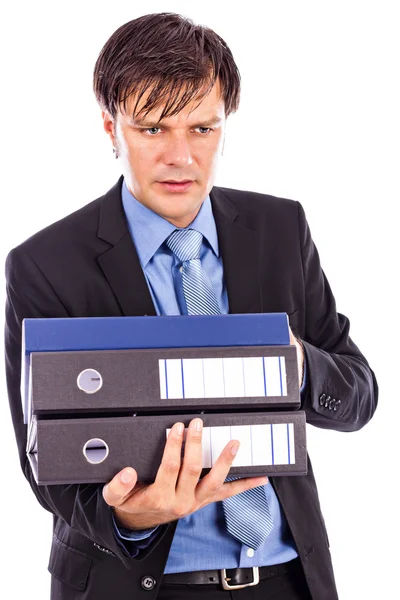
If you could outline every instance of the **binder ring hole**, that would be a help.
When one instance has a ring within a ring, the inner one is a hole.
[[[109,453],[109,448],[106,442],[101,439],[97,438],[92,438],[86,442],[83,448],[83,453],[87,461],[92,464],[98,464],[104,461],[107,457]]]
[[[103,380],[101,374],[97,370],[93,369],[85,369],[78,375],[77,382],[78,388],[88,394],[93,394],[100,390],[103,384]]]

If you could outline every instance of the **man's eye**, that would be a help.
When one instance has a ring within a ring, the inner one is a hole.
[[[152,128],[148,128],[143,131],[145,131],[149,133],[150,135],[154,135],[161,129],[156,127],[150,127]]]
[[[199,131],[202,133],[208,133],[212,131],[212,129],[208,127],[203,127],[199,126],[198,129],[201,130],[207,130],[205,131]]]

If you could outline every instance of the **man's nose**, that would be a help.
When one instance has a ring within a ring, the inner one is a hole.
[[[193,160],[189,143],[185,135],[178,135],[168,140],[168,141],[164,150],[164,160],[165,164],[169,165],[173,165],[181,168],[192,164]]]

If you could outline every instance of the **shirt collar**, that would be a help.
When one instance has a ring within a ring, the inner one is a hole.
[[[145,268],[148,263],[169,235],[177,228],[168,221],[139,202],[129,191],[124,180],[122,187],[122,203],[128,223],[128,227],[136,248],[142,268]],[[219,256],[219,250],[217,232],[209,195],[205,199],[195,219],[188,227],[200,232],[210,245],[216,256]]]

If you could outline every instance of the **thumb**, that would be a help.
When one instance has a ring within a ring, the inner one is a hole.
[[[132,467],[127,467],[121,471],[108,483],[103,488],[103,497],[106,503],[111,506],[120,506],[125,501],[126,497],[132,490],[135,486],[137,482],[137,473]]]

